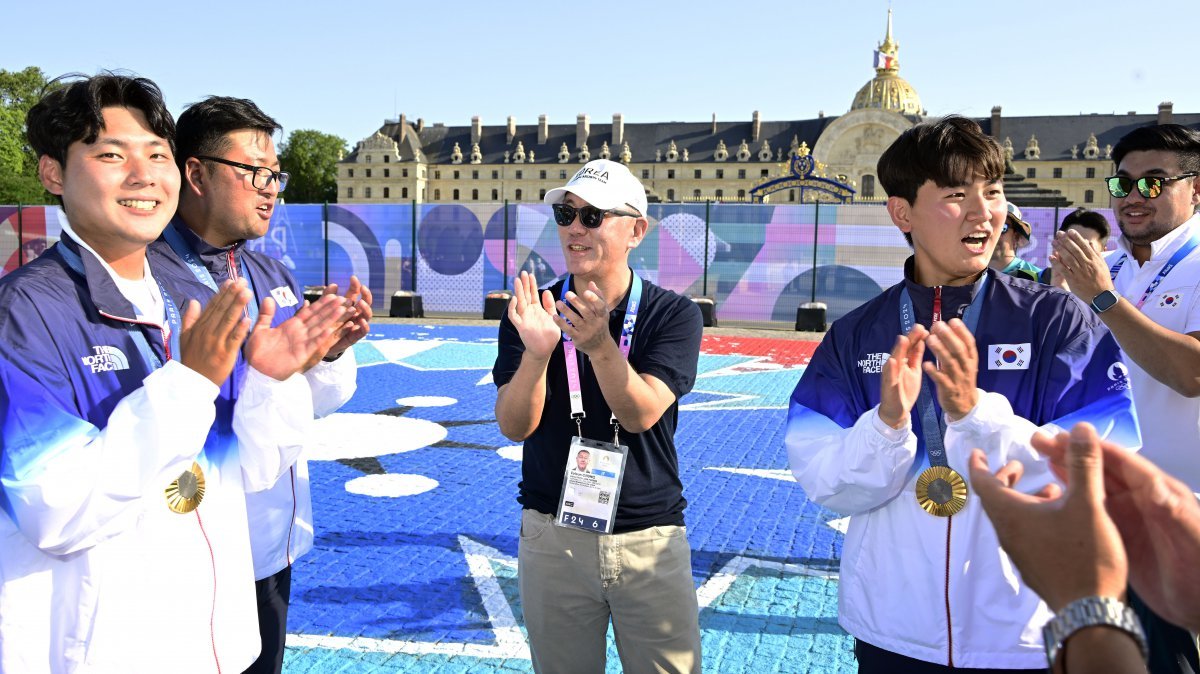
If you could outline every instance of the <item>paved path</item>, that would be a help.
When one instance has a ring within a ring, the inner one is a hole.
[[[406,320],[375,325],[371,337],[357,346],[360,391],[341,413],[320,422],[309,454],[317,532],[315,549],[295,565],[285,672],[529,672],[531,668],[522,625],[515,570],[519,508],[515,500],[521,450],[502,437],[493,419],[494,389],[489,376],[495,353],[495,325],[429,325]],[[837,625],[837,569],[842,540],[833,514],[807,501],[788,473],[782,435],[788,397],[816,344],[794,334],[725,330],[707,330],[696,389],[682,400],[678,437],[694,573],[700,603],[705,672],[736,673],[854,671],[849,639]],[[609,672],[621,671],[610,644]]]

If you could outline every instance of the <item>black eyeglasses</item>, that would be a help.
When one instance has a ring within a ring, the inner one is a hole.
[[[1158,197],[1162,192],[1165,183],[1190,177],[1194,177],[1198,175],[1195,171],[1174,176],[1167,177],[1149,176],[1136,179],[1126,176],[1113,176],[1105,179],[1108,190],[1114,198],[1126,198],[1132,191],[1135,185],[1137,190],[1144,198],[1151,199]]]
[[[581,222],[586,228],[593,229],[600,227],[604,218],[608,215],[614,215],[626,217],[641,217],[640,214],[628,212],[617,209],[607,209],[603,210],[590,205],[577,207],[564,203],[552,204],[555,220],[558,226],[563,227],[570,226],[578,213]]]
[[[251,172],[252,180],[252,185],[255,189],[264,190],[268,188],[273,181],[278,181],[278,192],[284,192],[291,175],[287,172],[275,171],[266,167],[250,165],[217,157],[200,155],[195,155],[196,159],[211,161],[242,169]]]

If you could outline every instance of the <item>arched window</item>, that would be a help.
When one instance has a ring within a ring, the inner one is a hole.
[[[875,198],[875,176],[867,174],[862,176],[862,184],[861,195],[863,199],[871,199]]]
[[[739,189],[737,194],[737,198],[740,200],[744,200],[745,198],[745,190],[743,189]]]
[[[365,198],[369,199],[372,198],[372,190],[369,186],[365,188]]]
[[[472,192],[472,200],[474,201],[478,201],[479,199],[479,193],[478,189],[473,189]]]
[[[390,188],[388,187],[384,187],[383,190],[383,198],[386,199],[390,198]],[[386,159],[386,154],[385,157]]]
[[[701,200],[702,193],[700,189],[694,189],[693,192],[693,198],[697,200]]]
[[[492,189],[491,192],[491,198],[494,202],[499,200],[499,194],[497,189]]]
[[[347,187],[347,198],[354,198],[354,191],[353,187]]]
[[[434,192],[434,201],[439,201],[441,200],[440,189],[435,189]]]
[[[521,201],[522,199],[522,190],[520,189],[516,189],[515,192],[515,201]]]
[[[1084,199],[1085,203],[1092,203],[1094,200],[1094,190],[1085,190]]]
[[[675,201],[675,194],[674,189],[668,189],[667,194],[667,201],[671,202]]]
[[[452,200],[455,201],[459,201],[460,199],[460,190],[456,188],[455,188],[452,193]]]
[[[719,200],[723,198],[723,190],[718,188],[715,192],[715,198]]]

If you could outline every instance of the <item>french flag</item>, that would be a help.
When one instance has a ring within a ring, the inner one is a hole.
[[[891,68],[895,63],[895,58],[878,50],[874,51],[875,59],[875,68],[880,69],[884,69]]]

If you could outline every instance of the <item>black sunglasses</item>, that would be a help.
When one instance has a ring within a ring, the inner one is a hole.
[[[287,172],[275,171],[266,167],[250,165],[217,157],[201,155],[195,155],[196,159],[211,161],[242,169],[251,172],[253,188],[261,190],[267,189],[272,182],[277,180],[279,185],[278,192],[284,192],[291,175]]]
[[[597,229],[608,214],[626,217],[641,217],[640,214],[623,211],[616,209],[607,209],[603,210],[590,205],[577,207],[564,203],[552,204],[555,220],[558,226],[563,227],[570,226],[578,213],[581,223],[589,229]]]
[[[1162,192],[1164,184],[1168,182],[1198,176],[1196,171],[1169,177],[1148,176],[1136,179],[1126,176],[1113,176],[1105,179],[1108,190],[1114,198],[1123,198],[1128,196],[1136,185],[1137,190],[1144,198],[1151,199],[1158,197]]]

